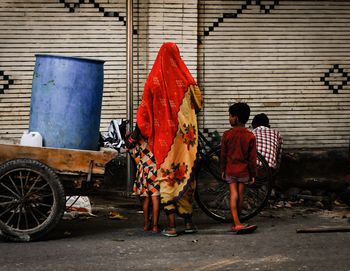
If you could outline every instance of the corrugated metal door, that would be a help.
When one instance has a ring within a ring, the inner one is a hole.
[[[102,111],[101,128],[106,129],[111,118],[125,117],[126,105],[126,33],[125,18],[126,0],[110,1],[87,0],[83,1],[67,0],[2,0],[0,10],[0,138],[17,138],[21,136],[24,130],[28,129],[31,91],[31,85],[36,53],[46,53],[100,59],[105,61],[104,70],[104,93]]]
[[[264,111],[270,118],[272,126],[279,129],[284,136],[286,148],[341,148],[348,147],[350,131],[350,13],[350,1],[227,1],[207,0],[199,2],[199,62],[199,81],[204,87],[205,100],[204,125],[212,130],[217,129],[221,132],[229,127],[228,120],[228,105],[237,101],[247,102],[251,107],[253,116]]]

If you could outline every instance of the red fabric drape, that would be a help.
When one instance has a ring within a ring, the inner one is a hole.
[[[185,93],[188,89],[189,85],[196,85],[195,81],[180,55],[179,49],[175,43],[167,42],[162,45],[159,51],[151,71],[145,83],[143,95],[141,103],[136,115],[136,121],[141,133],[148,141],[149,146],[155,157],[158,169],[161,165],[170,149],[174,138],[178,129],[178,119],[177,115]]]

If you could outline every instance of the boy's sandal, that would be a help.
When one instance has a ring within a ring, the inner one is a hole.
[[[237,234],[246,234],[254,232],[257,228],[257,226],[255,225],[242,225],[238,226],[234,226],[230,229]]]
[[[178,235],[175,229],[163,229],[165,230],[161,231],[161,234],[167,237],[177,237]]]

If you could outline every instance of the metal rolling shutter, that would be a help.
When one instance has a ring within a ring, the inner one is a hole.
[[[350,124],[350,1],[223,1],[207,0],[199,2],[199,27],[200,31],[199,62],[199,76],[201,84],[204,85],[205,100],[204,125],[212,130],[216,129],[222,132],[229,127],[228,120],[228,106],[237,101],[247,102],[252,110],[250,121],[255,114],[265,112],[270,117],[271,125],[281,131],[287,148],[347,148],[349,143]]]
[[[2,0],[0,10],[0,138],[7,139],[18,139],[24,130],[28,129],[31,91],[31,85],[36,53],[46,53],[100,59],[105,61],[104,93],[102,111],[101,128],[106,129],[111,118],[126,117],[126,31],[125,20],[126,0],[110,1],[88,0],[83,1],[69,0]]]

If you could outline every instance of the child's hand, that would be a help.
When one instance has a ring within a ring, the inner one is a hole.
[[[133,137],[133,133],[131,132],[127,132],[125,138],[125,144],[128,149],[133,149],[136,145],[136,141]]]
[[[252,177],[249,183],[249,185],[251,185],[255,183],[255,177]]]

